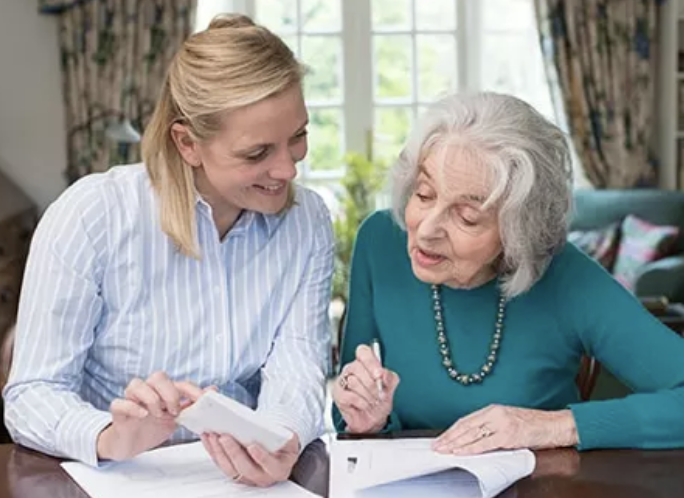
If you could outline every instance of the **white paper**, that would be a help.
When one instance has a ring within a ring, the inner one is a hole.
[[[280,483],[266,489],[252,487],[233,482],[213,462],[201,443],[191,443],[152,450],[127,461],[106,464],[99,468],[94,468],[78,462],[64,462],[62,467],[91,498],[221,498],[259,496],[283,498],[311,498],[317,496],[289,481]]]
[[[530,450],[502,451],[473,456],[455,456],[438,454],[431,449],[432,439],[415,439],[373,440],[352,440],[334,441],[331,446],[331,498],[369,498],[422,496],[460,498],[493,498],[517,481],[531,474],[535,465],[535,456]]]

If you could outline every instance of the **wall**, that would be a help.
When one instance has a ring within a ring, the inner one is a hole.
[[[0,0],[0,169],[32,198],[42,210],[61,193],[65,186],[63,175],[66,165],[65,129],[57,37],[57,20],[52,17],[38,14],[37,0]]]

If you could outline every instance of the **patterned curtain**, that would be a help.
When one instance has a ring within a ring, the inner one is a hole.
[[[142,132],[153,110],[166,68],[175,52],[193,29],[196,0],[78,0],[66,1],[42,0],[40,7],[42,12],[59,16],[61,57],[66,115],[68,162],[66,176],[70,183],[91,172],[103,171],[113,165],[138,161],[140,157],[139,144],[116,138],[110,131],[115,128],[130,124],[134,130]]]
[[[654,182],[654,168],[651,147],[655,106],[654,98],[655,48],[657,0],[535,0],[541,41],[547,61],[547,69],[557,78],[574,145],[587,178],[597,188],[627,188]]]

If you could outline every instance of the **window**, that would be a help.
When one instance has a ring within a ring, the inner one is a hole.
[[[204,28],[214,14],[227,11],[244,12],[282,37],[311,71],[305,82],[305,94],[310,112],[310,151],[305,164],[300,167],[300,180],[320,192],[335,213],[335,190],[343,173],[342,156],[347,151],[365,152],[371,150],[374,156],[391,161],[399,151],[417,117],[425,106],[448,91],[482,89],[511,93],[527,101],[555,122],[554,108],[544,71],[535,18],[533,0],[324,0],[200,0],[198,10],[198,28]]]

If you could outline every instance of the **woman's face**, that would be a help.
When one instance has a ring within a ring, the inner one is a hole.
[[[287,202],[289,184],[297,175],[296,164],[307,155],[307,131],[308,117],[300,85],[294,85],[281,93],[251,105],[233,110],[225,116],[222,131],[206,142],[193,142],[188,150],[179,145],[181,153],[188,163],[195,167],[195,180],[197,189],[214,210],[219,212],[249,210],[266,214],[274,214],[283,209]]]
[[[492,208],[483,211],[482,206],[491,193],[491,183],[486,166],[481,157],[465,147],[451,146],[447,148],[433,148],[419,168],[415,186],[406,208],[405,218],[408,234],[408,249],[414,274],[422,281],[434,284],[443,284],[459,288],[467,288],[480,285],[495,276],[495,263],[502,251],[497,212]]]

